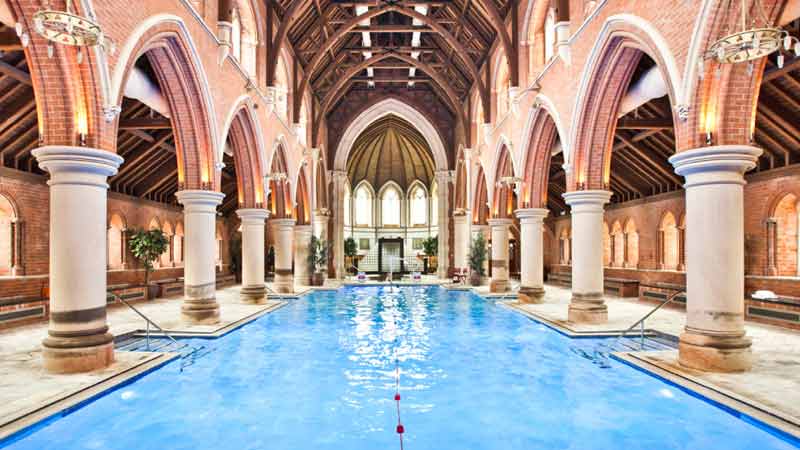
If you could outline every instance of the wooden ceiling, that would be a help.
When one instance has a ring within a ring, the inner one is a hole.
[[[294,22],[288,32],[288,38],[300,63],[308,73],[310,64],[341,27],[364,11],[393,5],[422,14],[436,23],[454,38],[456,42],[466,50],[467,55],[462,55],[434,28],[397,11],[390,11],[377,16],[345,33],[326,51],[310,76],[310,87],[323,105],[328,98],[331,108],[350,89],[372,88],[379,89],[388,85],[405,85],[410,89],[431,91],[442,98],[444,104],[452,106],[447,97],[447,91],[451,90],[463,102],[475,80],[472,74],[484,63],[497,34],[492,26],[490,8],[505,18],[512,2],[492,0],[314,0],[307,1],[300,18]],[[370,57],[388,53],[402,55],[396,58],[390,57],[350,76],[348,72]],[[283,21],[295,0],[280,0],[276,12],[279,20]],[[418,68],[412,76],[409,58],[417,60],[436,74],[426,73]],[[345,87],[331,95],[331,89],[344,77],[348,79]],[[419,36],[419,43],[413,40],[414,35]],[[441,75],[441,82],[433,79]]]
[[[429,189],[434,178],[434,159],[426,140],[412,124],[394,115],[388,115],[371,124],[356,140],[350,153],[347,164],[347,170],[352,189],[365,179],[377,192],[387,181],[394,181],[405,190],[416,180],[421,181]]]

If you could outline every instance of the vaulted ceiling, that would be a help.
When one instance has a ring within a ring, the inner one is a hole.
[[[371,124],[356,140],[348,157],[347,168],[348,176],[353,188],[365,179],[377,191],[388,181],[395,181],[405,190],[417,179],[429,188],[434,178],[434,162],[431,150],[427,142],[412,124],[395,115],[388,115]]]
[[[459,109],[452,100],[463,102],[476,79],[478,69],[484,62],[497,35],[495,24],[502,24],[513,2],[501,0],[314,0],[280,0],[276,13],[281,22],[291,23],[288,32],[288,39],[309,79],[309,85],[325,109],[332,107],[351,89],[379,89],[388,85],[404,85],[409,89],[431,91],[455,111]],[[359,15],[370,18],[358,20]]]

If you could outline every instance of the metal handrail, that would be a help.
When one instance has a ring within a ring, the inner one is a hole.
[[[644,316],[638,320],[627,329],[622,332],[614,341],[612,346],[609,348],[613,348],[624,337],[638,326],[640,327],[640,345],[644,348],[645,330],[644,324],[646,320],[663,307],[671,302],[679,295],[686,292],[684,290],[679,290],[660,303]]]
[[[118,295],[112,292],[107,292],[112,296],[127,306],[143,319],[146,321],[146,344],[149,351],[150,345],[150,324],[154,327],[175,344],[179,348],[183,348],[189,346],[188,344],[178,342],[175,338],[137,308]]]

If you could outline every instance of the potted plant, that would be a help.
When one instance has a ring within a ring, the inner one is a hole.
[[[423,241],[423,250],[425,257],[425,273],[429,272],[432,268],[433,264],[433,257],[437,256],[438,250],[438,236],[433,237],[429,237]]]
[[[344,252],[345,256],[349,258],[350,264],[356,271],[358,265],[358,259],[356,258],[358,251],[357,243],[353,237],[348,237],[344,243]],[[350,267],[346,268],[349,272]]]
[[[308,257],[307,262],[309,270],[311,274],[311,286],[323,286],[325,277],[324,271],[328,261],[328,245],[325,240],[317,238],[316,236],[312,235],[308,248]]]
[[[487,254],[486,242],[482,233],[478,233],[476,237],[472,241],[470,247],[469,259],[470,277],[470,282],[472,286],[480,286],[482,278],[485,274],[484,264],[486,260]]]
[[[133,256],[145,267],[145,286],[146,284],[149,299],[157,297],[159,293],[159,286],[155,284],[150,285],[150,275],[154,268],[154,263],[168,249],[169,241],[165,234],[160,229],[144,230],[140,229],[132,232],[128,240],[130,249]]]

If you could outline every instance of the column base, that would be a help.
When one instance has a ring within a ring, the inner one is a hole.
[[[288,274],[279,273],[280,269],[276,269],[276,272],[274,280],[274,290],[278,293],[294,293],[294,278],[291,270],[288,270]]]
[[[185,299],[181,307],[181,317],[183,321],[189,324],[194,324],[211,325],[219,323],[220,319],[220,308],[218,303],[215,298],[210,299]]]
[[[711,372],[741,372],[749,370],[752,366],[751,339],[742,333],[738,334],[716,335],[701,331],[688,329],[680,335],[679,348],[679,364],[687,368]]]
[[[519,301],[523,303],[543,303],[543,299],[545,294],[545,290],[541,287],[534,287],[522,286],[519,290]]]
[[[42,341],[43,365],[47,372],[61,374],[88,372],[107,367],[114,362],[114,350],[113,335],[107,332],[108,328],[104,326],[102,330],[92,331],[85,335],[76,335],[77,333],[62,333],[51,331],[49,336]]]
[[[494,293],[501,292],[507,292],[509,289],[509,284],[508,280],[504,280],[490,279],[490,292]]]
[[[568,322],[587,324],[600,324],[607,323],[608,319],[608,309],[604,302],[602,293],[597,293],[583,294],[573,293],[570,305],[568,311]]]
[[[242,302],[250,304],[262,304],[266,303],[266,287],[263,285],[257,285],[253,286],[242,286],[240,293],[240,298]]]

